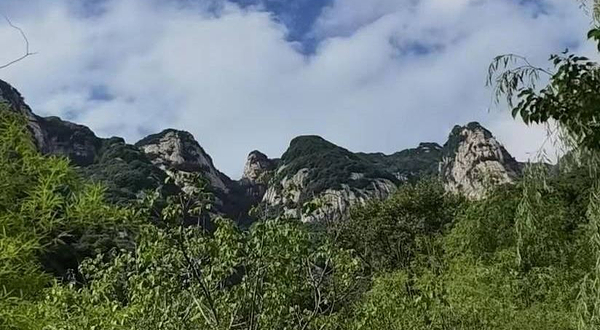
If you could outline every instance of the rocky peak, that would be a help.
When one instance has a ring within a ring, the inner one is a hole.
[[[8,104],[10,110],[17,112],[25,116],[28,121],[28,127],[34,138],[34,141],[39,151],[45,154],[59,155],[68,157],[75,165],[86,166],[92,164],[97,155],[103,141],[95,135],[90,129],[84,126],[65,121],[57,117],[40,117],[34,114],[21,95],[14,87],[0,79],[0,101]]]
[[[100,139],[89,128],[52,117],[43,118],[34,114],[16,89],[0,80],[0,103],[8,104],[10,110],[23,114],[29,121],[29,127],[41,153],[65,155],[82,167],[82,172],[91,179],[106,182],[116,200],[133,200],[141,191],[163,187],[164,178],[170,175],[176,185],[164,188],[173,193],[181,191],[192,192],[196,189],[191,178],[198,174],[208,179],[216,197],[215,210],[220,214],[226,214],[234,219],[246,219],[250,208],[259,204],[269,215],[285,215],[311,221],[343,217],[353,205],[361,204],[371,199],[385,198],[396,190],[397,185],[415,181],[425,176],[440,175],[447,190],[475,199],[483,197],[491,185],[511,183],[520,175],[520,165],[493,136],[491,132],[475,122],[454,127],[443,147],[435,143],[421,143],[416,148],[408,149],[388,155],[381,153],[354,153],[314,135],[299,136],[291,141],[289,147],[280,159],[270,159],[260,151],[253,151],[248,156],[242,179],[236,183],[216,169],[211,158],[189,132],[169,129],[142,139],[133,147],[120,138]],[[304,205],[323,205],[307,216]]]
[[[145,153],[152,163],[168,173],[172,177],[176,172],[181,176],[174,179],[180,183],[185,187],[190,185],[185,178],[194,173],[201,173],[205,178],[209,180],[212,186],[224,192],[228,192],[228,178],[216,169],[211,158],[204,150],[189,132],[182,131],[171,129],[167,129],[160,133],[151,135],[134,144],[138,147]]]
[[[0,102],[7,103],[12,110],[24,113],[24,114],[31,113],[30,108],[25,103],[23,98],[19,92],[13,87],[9,84],[4,81],[0,80]]]
[[[306,135],[304,136],[299,136],[291,140],[288,148],[282,156],[282,160],[286,163],[293,161],[298,158],[312,155],[321,154],[331,151],[340,152],[350,152],[330,142],[319,136],[313,135]]]
[[[425,153],[434,152],[439,152],[442,150],[442,146],[438,145],[440,144],[430,142],[426,142],[424,143],[420,143],[418,147],[415,149],[419,152]]]
[[[243,174],[242,179],[248,181],[252,183],[257,183],[266,172],[273,170],[275,166],[275,162],[259,151],[255,150],[248,155]]]
[[[475,121],[464,126],[455,126],[450,135],[448,141],[444,146],[443,159],[440,165],[440,174],[448,191],[462,194],[471,199],[481,199],[489,187],[513,182],[520,174],[520,165],[495,138],[491,132]]]
[[[10,110],[20,113],[26,117],[28,121],[28,127],[34,138],[35,145],[41,150],[45,147],[45,141],[43,131],[39,124],[37,116],[32,111],[29,106],[25,103],[24,99],[16,89],[6,82],[0,79],[0,103],[4,103],[7,104]]]
[[[62,120],[58,117],[47,117],[43,118],[39,117],[37,120],[43,132],[44,142],[41,151],[47,154],[59,155],[68,157],[75,164],[81,166],[87,166],[93,163],[98,155],[102,144],[102,139],[98,138],[88,127]]]
[[[336,145],[318,136],[300,136],[292,140],[289,147],[283,155],[274,172],[273,179],[270,183],[262,201],[266,209],[274,211],[275,215],[282,215],[299,219],[308,222],[337,219],[346,217],[350,208],[354,205],[363,203],[370,199],[386,197],[395,190],[398,181],[394,175],[385,169],[384,165],[373,161],[374,156],[352,152]],[[312,201],[316,201],[320,206],[309,214],[304,213],[303,206]]]

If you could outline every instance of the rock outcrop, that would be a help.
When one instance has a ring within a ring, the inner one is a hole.
[[[29,106],[25,103],[24,99],[18,91],[6,82],[0,80],[0,103],[8,104],[9,110],[22,114],[28,121],[28,127],[34,139],[35,144],[39,149],[43,149],[45,146],[45,141],[43,132],[38,121],[39,117],[34,114]]]
[[[176,184],[181,185],[184,191],[191,192],[195,189],[194,184],[191,180],[192,174],[199,174],[209,181],[212,187],[226,193],[229,191],[228,184],[230,180],[223,174],[216,169],[211,158],[189,132],[167,129],[160,133],[149,136],[134,144],[144,152],[153,164],[164,171],[175,180]]]
[[[28,120],[28,126],[34,138],[34,142],[40,151],[45,154],[59,155],[69,157],[76,165],[85,166],[93,163],[101,146],[102,142],[89,128],[66,121],[62,120],[57,117],[41,117],[34,114],[29,106],[25,103],[23,98],[17,90],[4,81],[0,80],[0,101],[8,104],[11,110],[21,114]]]
[[[74,164],[81,166],[87,166],[93,164],[97,157],[102,146],[103,140],[99,138],[87,127],[62,120],[57,117],[46,117],[44,118],[38,117],[37,121],[42,132],[43,140],[40,150],[46,154],[65,156],[71,159]]]
[[[264,154],[259,151],[255,150],[248,155],[244,170],[243,175],[239,183],[244,190],[246,197],[250,200],[253,205],[258,204],[262,199],[266,192],[274,170],[277,164],[277,160],[270,159]]]
[[[336,221],[347,217],[351,208],[356,205],[361,205],[372,199],[385,199],[397,190],[397,185],[389,179],[374,178],[365,186],[360,188],[354,187],[349,184],[342,184],[336,189],[331,188],[315,194],[306,189],[310,170],[304,167],[291,177],[285,177],[280,182],[270,185],[262,201],[271,214],[300,219],[304,222],[323,222]]]
[[[471,199],[481,199],[490,187],[514,182],[521,175],[521,166],[493,136],[492,133],[477,123],[470,123],[465,126],[455,126],[450,135],[448,141],[444,146],[444,155],[440,167],[440,174],[447,191],[454,193],[462,194]]]
[[[336,220],[347,217],[350,208],[374,198],[385,198],[395,191],[397,186],[401,182],[385,166],[383,162],[377,163],[369,155],[353,153],[317,136],[302,136],[292,140],[289,147],[278,164],[277,169],[273,171],[271,180],[262,202],[268,214],[277,215],[294,218],[298,218],[305,222]],[[381,160],[383,156],[377,156]]]
[[[270,159],[264,154],[259,151],[255,150],[248,155],[243,174],[242,179],[252,183],[258,183],[265,180],[264,179],[265,174],[273,170],[276,165],[276,161]]]

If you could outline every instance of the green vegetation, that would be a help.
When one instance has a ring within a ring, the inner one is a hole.
[[[359,154],[374,164],[383,168],[388,172],[393,174],[399,177],[403,177],[410,181],[414,181],[415,178],[437,173],[438,165],[442,158],[442,147],[435,143],[421,143],[418,148],[408,149],[389,155],[385,155],[381,153],[363,154]]]
[[[593,238],[598,236],[597,189],[590,177],[589,162],[565,168],[556,175],[545,174],[546,168],[529,167],[529,174],[515,187],[500,187],[485,200],[472,202],[446,194],[438,181],[431,179],[402,186],[394,196],[384,201],[374,201],[354,210],[350,219],[324,231],[289,220],[260,220],[244,231],[228,219],[214,218],[212,227],[186,225],[204,220],[211,203],[204,192],[195,196],[171,195],[159,209],[160,190],[147,194],[139,203],[114,207],[103,200],[104,188],[85,183],[65,159],[38,155],[21,117],[8,114],[0,118],[0,183],[0,260],[0,329],[557,329],[591,329],[597,326],[595,267],[600,245]]]
[[[348,184],[352,187],[363,188],[371,183],[370,178],[385,178],[395,182],[399,181],[391,173],[382,168],[375,166],[367,159],[329,142],[317,136],[301,136],[292,140],[288,149],[282,156],[281,161],[285,168],[278,174],[277,178],[286,177],[290,178],[303,168],[309,168],[310,170],[306,179],[307,185],[305,190],[317,194],[329,188],[338,189],[344,184]],[[352,180],[352,173],[363,173],[364,177],[356,180]]]
[[[286,177],[290,178],[303,168],[309,169],[305,182],[307,186],[302,190],[316,196],[326,189],[340,189],[343,184],[347,185],[353,188],[363,189],[371,184],[373,179],[386,179],[396,184],[400,183],[399,177],[413,182],[416,177],[434,174],[441,159],[441,148],[438,144],[425,143],[414,149],[409,149],[390,155],[386,155],[379,153],[370,154],[364,153],[354,153],[329,142],[318,136],[301,136],[292,140],[289,147],[280,160],[284,167],[276,174],[275,183]],[[308,199],[313,196],[301,196]]]
[[[210,195],[200,179],[197,194],[171,194],[165,197],[159,188],[141,195],[137,202],[117,205],[105,201],[105,187],[87,183],[64,158],[40,156],[33,144],[24,119],[0,108],[0,329],[299,329],[373,330],[386,329],[540,329],[600,329],[600,153],[596,139],[599,134],[593,95],[600,87],[595,78],[599,65],[577,57],[552,58],[558,69],[546,88],[539,90],[524,85],[519,72],[504,72],[497,81],[509,98],[515,98],[514,114],[529,122],[556,121],[573,149],[554,169],[544,165],[528,165],[521,181],[512,186],[497,187],[482,200],[472,201],[446,194],[438,181],[431,179],[402,186],[395,195],[384,201],[373,201],[352,211],[351,219],[322,228],[284,219],[261,219],[244,230],[226,218],[213,218],[210,226],[202,226],[212,205]],[[313,136],[294,141],[282,160],[292,174],[307,163],[325,169],[331,166],[336,183],[363,169],[365,159]],[[130,165],[143,159],[118,140],[105,151],[117,153]],[[312,179],[316,192],[329,178],[320,177]],[[343,162],[327,163],[342,158]]]
[[[167,192],[175,193],[178,189],[173,185],[164,185],[166,174],[155,166],[147,159],[146,155],[137,148],[127,144],[120,137],[103,140],[102,146],[99,150],[99,155],[94,163],[80,169],[82,175],[92,181],[101,183],[105,185],[107,189],[107,199],[112,202],[123,203],[134,201],[140,193],[146,190],[152,190],[160,188]]]

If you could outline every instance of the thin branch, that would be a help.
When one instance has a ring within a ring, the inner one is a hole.
[[[11,20],[5,15],[2,15],[9,25],[11,27],[19,32],[25,43],[25,54],[20,57],[6,64],[2,65],[0,65],[0,69],[3,69],[9,66],[21,61],[30,56],[36,54],[36,52],[31,52],[30,49],[30,44],[28,39],[26,35],[23,30],[19,27],[13,24]]]
[[[546,69],[532,65],[526,57],[515,54],[507,54],[496,56],[488,67],[488,74],[486,80],[486,86],[494,88],[488,109],[491,109],[492,104],[498,105],[504,97],[508,104],[512,109],[514,98],[519,91],[524,88],[530,88],[535,89],[536,83],[540,78],[540,74],[544,74],[551,77],[553,73]]]

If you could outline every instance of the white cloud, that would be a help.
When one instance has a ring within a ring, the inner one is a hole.
[[[315,54],[306,56],[296,51],[297,46],[286,40],[286,27],[273,21],[269,14],[252,9],[243,10],[234,5],[222,3],[217,14],[204,8],[175,6],[172,2],[133,0],[106,0],[104,15],[90,17],[74,12],[68,1],[32,1],[32,10],[24,10],[22,2],[6,1],[0,8],[27,31],[33,47],[39,54],[0,72],[0,77],[18,87],[38,114],[70,117],[89,126],[99,134],[125,136],[131,143],[146,134],[170,127],[190,130],[213,157],[218,167],[233,177],[239,177],[247,152],[259,149],[276,158],[285,150],[290,138],[300,134],[318,134],[352,150],[393,152],[427,140],[442,142],[453,125],[477,120],[489,126],[518,158],[524,159],[543,142],[543,129],[527,129],[510,119],[507,111],[487,113],[491,92],[484,87],[487,66],[494,55],[513,52],[529,55],[533,61],[544,64],[549,54],[582,42],[589,23],[574,1],[547,0],[549,15],[535,15],[534,9],[518,5],[518,1],[420,0],[338,0],[323,12],[314,29],[314,35],[322,38]],[[16,45],[0,53],[0,62],[19,55],[21,44],[14,30],[0,26],[0,45]],[[107,100],[89,99],[92,88],[100,88],[111,97]],[[579,44],[587,54],[592,48],[587,44]]]

